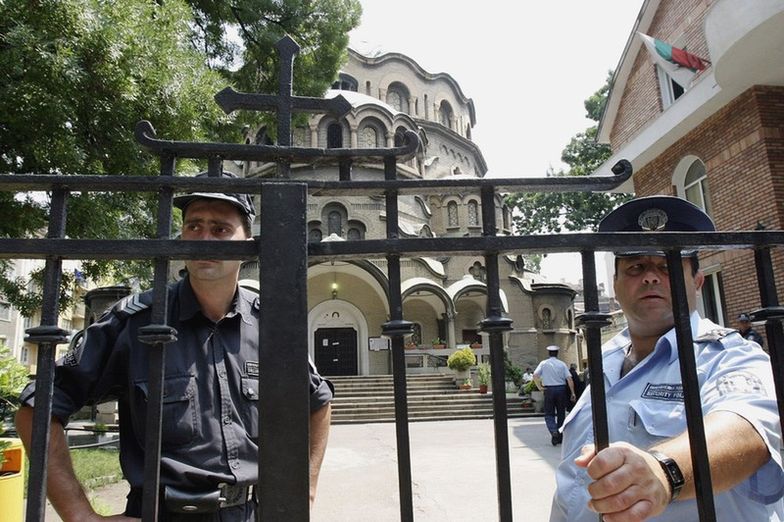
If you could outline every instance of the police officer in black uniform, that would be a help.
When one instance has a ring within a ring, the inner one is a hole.
[[[187,276],[168,287],[168,325],[176,329],[178,339],[166,346],[161,462],[162,503],[159,520],[255,522],[257,469],[258,393],[259,362],[258,355],[259,299],[253,291],[238,287],[240,260],[194,260],[186,262]],[[120,463],[131,488],[124,516],[116,516],[113,520],[129,520],[141,517],[149,347],[138,340],[138,328],[151,322],[152,291],[126,297],[86,330],[80,342],[74,344],[56,366],[48,475],[48,496],[63,520],[79,522],[103,518],[95,514],[73,472],[63,428],[71,415],[87,404],[115,398],[119,401]],[[251,197],[244,194],[192,193],[176,196],[175,203],[183,212],[182,240],[249,240],[255,211]],[[310,363],[311,503],[313,498],[329,430],[332,387]],[[29,448],[35,387],[33,382],[20,395],[22,406],[17,415],[17,430]]]
[[[748,313],[740,313],[737,319],[739,326],[738,330],[741,336],[750,341],[756,342],[758,344],[762,347],[764,346],[764,342],[762,336],[755,331],[752,327],[751,318]]]

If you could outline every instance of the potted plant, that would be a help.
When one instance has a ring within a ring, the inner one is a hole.
[[[479,387],[479,392],[482,394],[486,394],[488,390],[488,387],[491,375],[491,369],[489,363],[482,363],[478,365],[477,371],[477,375]]]
[[[445,349],[446,347],[446,341],[438,337],[433,339],[432,339],[431,343],[432,343],[434,349]]]
[[[415,342],[411,341],[410,341],[406,343],[404,347],[407,350],[411,350],[417,348],[417,344]]]
[[[470,379],[466,378],[463,383],[459,386],[460,390],[468,391],[471,390],[472,386]]]
[[[456,383],[467,378],[468,369],[472,366],[476,364],[476,357],[470,348],[466,347],[455,351],[447,358],[447,366],[456,373]]]
[[[482,345],[481,338],[477,337],[470,345],[471,348],[474,349],[481,349],[482,347]]]

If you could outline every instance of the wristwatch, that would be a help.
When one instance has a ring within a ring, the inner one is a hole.
[[[670,502],[676,501],[685,483],[684,476],[675,460],[662,453],[655,450],[649,450],[648,453],[650,454],[658,461],[666,476],[671,489],[671,495]]]

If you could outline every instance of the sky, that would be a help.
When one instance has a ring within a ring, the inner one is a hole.
[[[586,117],[583,101],[604,85],[609,71],[617,66],[643,0],[550,0],[546,2],[497,0],[478,2],[456,2],[452,0],[361,0],[363,15],[359,26],[350,33],[350,47],[362,53],[399,52],[409,56],[428,72],[450,74],[474,103],[477,123],[472,131],[472,139],[480,147],[488,167],[488,177],[544,177],[549,169],[564,168],[560,158],[561,152],[573,136],[595,123]],[[576,283],[580,276],[573,254],[548,255],[543,262],[542,275],[555,282],[563,280]],[[605,263],[597,259],[597,271]]]

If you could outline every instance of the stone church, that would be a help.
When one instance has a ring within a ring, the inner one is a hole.
[[[341,120],[327,115],[312,115],[306,125],[293,128],[293,146],[327,148],[370,148],[399,146],[402,133],[409,129],[417,133],[422,144],[413,159],[397,164],[397,177],[407,179],[482,178],[488,170],[482,153],[470,136],[477,119],[473,101],[449,74],[427,72],[408,56],[392,53],[369,57],[349,49],[347,62],[325,97],[344,96],[353,107]],[[388,318],[386,260],[381,258],[313,264],[308,270],[309,352],[323,375],[391,374],[391,356],[387,340],[381,337],[381,328]],[[446,357],[456,349],[471,345],[480,361],[489,360],[489,343],[477,327],[484,317],[486,292],[484,257],[444,256],[435,258],[414,257],[401,260],[404,318],[414,323],[414,336],[407,342],[406,361],[410,373],[443,371]],[[533,366],[546,355],[545,346],[556,343],[563,348],[562,357],[569,362],[581,360],[583,355],[575,352],[574,292],[568,285],[537,282],[538,276],[527,269],[522,256],[508,255],[499,259],[504,313],[513,320],[513,330],[503,335],[511,361],[522,367]],[[434,196],[399,196],[400,237],[441,237],[481,235],[481,201],[478,193],[453,193]],[[308,241],[338,241],[385,237],[384,197],[311,197],[308,206]],[[291,179],[298,180],[338,179],[337,167],[291,165]],[[248,177],[274,176],[276,164],[249,162],[236,166],[238,174]],[[495,213],[499,234],[511,234],[511,210],[497,194]],[[355,164],[352,179],[383,179],[383,164]],[[258,269],[254,261],[244,265],[241,275],[244,285],[255,286]],[[247,143],[270,143],[265,127],[249,131]]]

